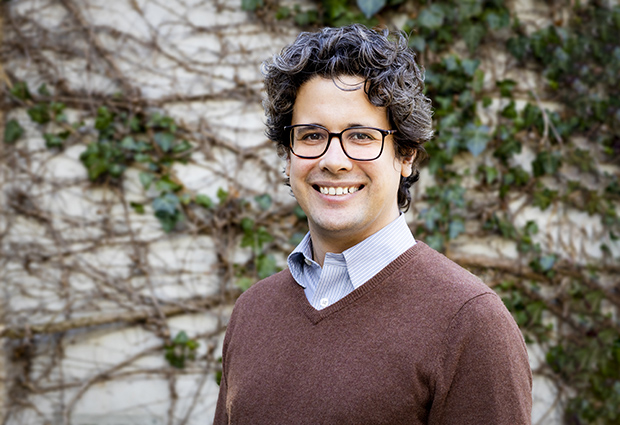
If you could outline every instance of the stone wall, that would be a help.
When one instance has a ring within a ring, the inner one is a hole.
[[[25,130],[15,145],[0,144],[0,280],[2,284],[1,320],[4,356],[0,359],[4,424],[143,425],[208,423],[212,419],[218,388],[216,380],[224,326],[243,279],[257,279],[262,251],[242,242],[247,234],[243,219],[252,219],[254,237],[264,225],[271,236],[264,244],[280,269],[303,229],[303,221],[295,215],[295,203],[282,181],[282,163],[263,133],[261,62],[293,40],[299,30],[288,23],[263,21],[259,15],[242,11],[240,1],[206,0],[122,0],[117,1],[25,0],[5,4],[3,64],[12,82],[26,81],[33,93],[45,82],[55,100],[66,104],[66,122],[34,124],[26,110],[37,102],[36,96],[7,111],[3,122],[16,119]],[[166,114],[175,120],[193,147],[189,160],[170,166],[169,177],[183,186],[181,191],[189,200],[205,194],[215,203],[208,211],[189,203],[184,208],[185,219],[167,234],[149,208],[158,191],[141,183],[142,164],[131,165],[120,180],[91,181],[79,157],[96,137],[95,118],[102,102],[118,111],[135,111],[140,114]],[[599,221],[570,211],[552,211],[542,214],[515,201],[510,207],[523,223],[537,219],[547,231],[540,240],[563,247],[569,255],[598,251]],[[467,255],[477,254],[509,261],[518,255],[513,244],[463,235],[450,246],[449,255],[466,263]],[[552,382],[540,374],[535,381],[534,423],[560,424],[560,406]],[[182,332],[200,344],[183,369],[173,367],[165,354],[181,350],[174,340]],[[60,149],[47,147],[43,134],[80,121]],[[426,172],[414,192],[414,208],[406,215],[413,228],[418,221],[423,189],[433,183]],[[526,18],[545,5],[520,1],[514,7]],[[533,367],[545,360],[536,345],[529,348]],[[267,205],[256,196],[269,194]],[[131,205],[145,207],[143,214]]]

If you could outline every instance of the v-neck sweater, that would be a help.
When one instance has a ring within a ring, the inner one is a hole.
[[[287,269],[257,283],[238,299],[229,323],[223,346],[223,373],[214,424],[356,424],[478,425],[485,424],[519,425],[531,423],[531,375],[525,343],[516,323],[497,295],[476,277],[422,242],[418,242],[367,282],[339,301],[321,310],[314,309]]]

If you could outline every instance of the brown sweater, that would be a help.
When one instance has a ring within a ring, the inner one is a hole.
[[[496,294],[476,277],[420,241],[369,281],[335,304],[317,312],[308,302],[303,290],[286,270],[255,284],[238,299],[224,341],[223,374],[214,424],[331,424],[438,424],[479,425],[496,424],[515,425],[531,423],[531,374],[523,338],[512,317]]]

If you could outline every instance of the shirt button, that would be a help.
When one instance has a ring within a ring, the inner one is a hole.
[[[328,298],[322,298],[320,301],[320,306],[323,308],[327,307],[329,303],[329,302]]]
[[[305,257],[305,262],[309,267],[312,263],[312,261],[310,259],[306,258]]]

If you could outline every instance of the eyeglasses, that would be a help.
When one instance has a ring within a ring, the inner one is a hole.
[[[308,159],[315,159],[320,157],[326,153],[333,138],[337,137],[346,156],[353,160],[362,161],[371,161],[377,159],[381,155],[383,150],[385,137],[396,132],[396,130],[385,130],[372,127],[365,127],[359,126],[347,128],[339,133],[332,133],[327,129],[318,125],[296,124],[298,125],[285,126],[284,130],[290,132],[290,147],[293,154],[301,158]]]

